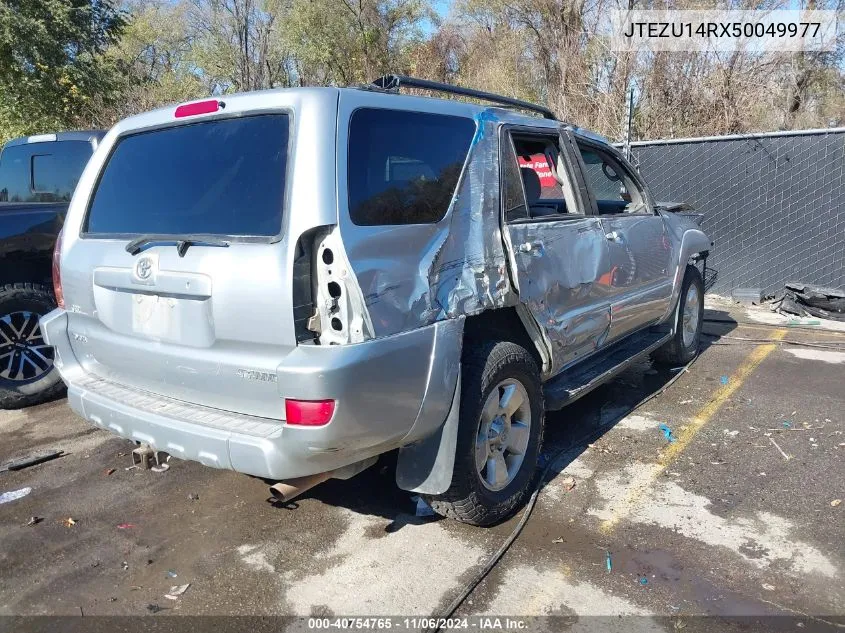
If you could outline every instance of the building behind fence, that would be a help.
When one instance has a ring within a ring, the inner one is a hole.
[[[708,265],[718,271],[711,292],[728,295],[734,288],[761,288],[769,294],[781,290],[785,281],[799,281],[822,286],[845,288],[845,128],[797,132],[638,142],[632,143],[632,159],[646,179],[656,200],[689,203],[704,214],[703,228],[715,243]]]

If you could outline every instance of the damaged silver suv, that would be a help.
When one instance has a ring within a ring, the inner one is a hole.
[[[656,206],[640,176],[614,148],[597,136],[556,120],[547,109],[500,96],[391,75],[366,88],[304,88],[240,94],[167,108],[126,119],[107,134],[79,180],[55,254],[54,283],[60,307],[41,320],[74,411],[99,427],[169,455],[278,481],[275,491],[286,499],[329,477],[348,478],[374,462],[378,455],[398,448],[397,484],[423,495],[438,513],[481,526],[501,521],[520,507],[532,487],[542,442],[545,410],[560,409],[647,353],[671,363],[685,363],[698,352],[703,302],[701,263],[711,244],[695,223]],[[398,93],[400,85],[491,101],[495,107]]]

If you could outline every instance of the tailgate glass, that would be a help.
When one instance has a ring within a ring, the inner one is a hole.
[[[284,113],[207,121],[128,135],[118,140],[105,166],[91,201],[83,232],[89,235],[129,236],[143,234],[168,235],[212,235],[273,237],[280,234],[281,228],[289,134],[289,118]]]

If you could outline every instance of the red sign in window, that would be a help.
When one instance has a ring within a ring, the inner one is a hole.
[[[557,182],[549,167],[548,162],[544,154],[538,153],[528,157],[518,156],[519,166],[533,169],[539,178],[542,189],[553,188],[557,186]]]

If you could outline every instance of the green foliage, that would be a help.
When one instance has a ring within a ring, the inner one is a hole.
[[[685,136],[731,132],[845,125],[845,35],[835,51],[822,54],[738,55],[614,53],[597,28],[604,10],[628,7],[628,0],[610,0],[598,4],[581,0],[452,0],[448,18],[438,16],[432,0],[0,0],[0,141],[13,136],[77,127],[107,127],[125,116],[214,94],[305,85],[356,85],[392,72],[466,85],[549,105],[563,118],[615,138],[621,137],[629,87],[635,88],[635,137]],[[815,0],[819,8],[842,10],[845,0]],[[762,6],[783,0],[743,0],[743,6]],[[697,0],[678,0],[678,6],[700,6]]]
[[[297,78],[300,84],[322,84],[351,85],[368,82],[388,72],[400,72],[407,68],[409,51],[423,41],[422,22],[435,18],[430,4],[421,0],[293,0],[291,11],[286,21],[282,36],[287,48],[295,55],[297,62]]]
[[[124,75],[119,65],[103,53],[117,41],[125,24],[124,15],[113,6],[110,0],[0,0],[0,122],[3,136],[73,126],[89,118],[94,104],[108,103],[120,99],[125,83]]]

